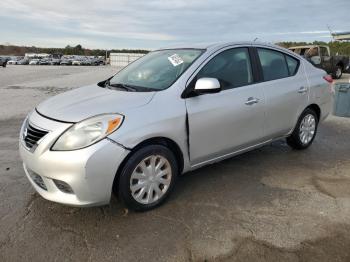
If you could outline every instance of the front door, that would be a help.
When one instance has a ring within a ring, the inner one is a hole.
[[[197,74],[196,79],[206,77],[217,78],[221,84],[222,91],[214,94],[205,94],[185,99],[188,114],[190,157],[191,165],[196,165],[222,156],[259,143],[264,136],[264,97],[263,92],[259,85],[254,83],[250,58],[248,48],[241,47],[239,48],[234,48],[223,51],[210,60]]]

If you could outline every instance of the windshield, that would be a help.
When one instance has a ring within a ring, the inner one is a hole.
[[[167,50],[153,51],[134,62],[122,70],[109,80],[106,84],[111,87],[115,86],[118,87],[129,87],[136,91],[154,91],[163,90],[171,86],[190,65],[202,54],[204,50],[194,49],[171,49]]]

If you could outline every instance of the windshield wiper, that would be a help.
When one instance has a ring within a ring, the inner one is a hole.
[[[122,89],[127,91],[140,92],[146,92],[159,91],[159,89],[147,87],[138,86],[126,84],[119,83],[113,84],[115,83],[111,84],[109,80],[107,80],[104,85],[106,86],[104,87],[111,89],[113,88],[118,89]]]
[[[148,87],[138,86],[134,85],[124,84],[125,87],[126,85],[126,87],[134,89],[136,91],[142,92],[146,92],[159,91],[159,89]]]
[[[136,89],[131,86],[119,83],[115,84],[111,84],[108,80],[108,82],[106,82],[106,86],[107,88],[111,88],[112,86],[112,88],[123,89],[127,91],[136,91]]]
[[[149,87],[135,86],[130,86],[141,92],[148,92],[157,91],[161,91],[158,89]]]

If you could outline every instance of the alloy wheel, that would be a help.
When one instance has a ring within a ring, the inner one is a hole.
[[[301,122],[299,130],[299,135],[301,142],[305,145],[306,145],[311,142],[315,134],[316,128],[316,121],[315,117],[311,114],[307,114],[303,119]]]
[[[340,77],[342,73],[341,67],[340,69],[339,66],[336,70],[336,77],[339,78],[340,78]]]

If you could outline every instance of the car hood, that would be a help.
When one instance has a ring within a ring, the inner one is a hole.
[[[107,113],[119,113],[123,114],[128,109],[142,106],[150,102],[155,92],[130,92],[107,89],[94,85],[79,88],[57,95],[46,100],[37,106],[36,110],[41,114],[45,116],[56,120],[68,122],[78,122],[90,117],[100,114]]]

